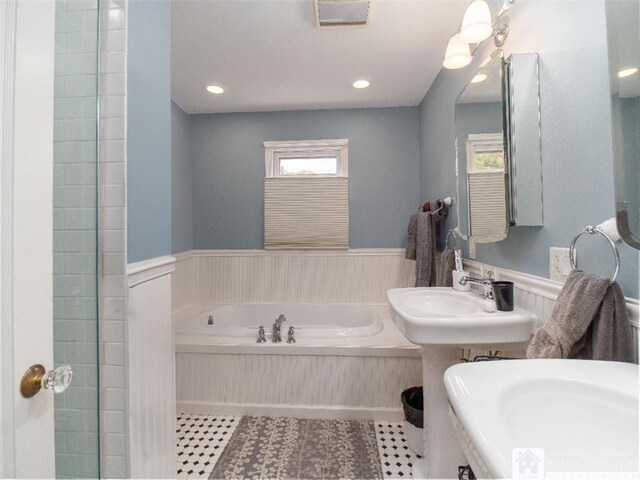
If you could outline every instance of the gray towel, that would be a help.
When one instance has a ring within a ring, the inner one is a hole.
[[[628,316],[625,297],[618,282],[611,282],[604,297],[599,314],[585,334],[575,346],[570,354],[570,358],[584,358],[596,360],[607,360],[634,363],[634,357],[632,345],[632,329]]]
[[[453,283],[452,272],[455,267],[455,254],[453,249],[449,249],[447,248],[440,254],[437,271],[436,286],[447,287],[452,287]]]
[[[631,328],[627,316],[624,297],[617,283],[574,269],[567,279],[548,320],[535,334],[527,350],[527,358],[565,358],[574,357],[633,362],[631,343]]]
[[[408,238],[407,244],[405,252],[405,258],[411,260],[416,260],[416,238],[417,220],[418,214],[413,214],[410,218],[407,234]]]
[[[416,287],[426,287],[433,286],[436,281],[436,247],[435,216],[428,212],[417,214],[416,231]]]

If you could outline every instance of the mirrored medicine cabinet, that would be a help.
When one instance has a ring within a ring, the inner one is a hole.
[[[613,147],[614,179],[616,207],[616,220],[619,233],[625,242],[636,249],[640,249],[640,2],[636,0],[605,0],[607,27]]]
[[[489,243],[506,239],[510,226],[539,226],[543,223],[538,58],[537,54],[515,54],[505,59],[501,49],[493,51],[471,76],[455,102],[457,211],[458,221],[457,232],[462,238],[478,243]]]

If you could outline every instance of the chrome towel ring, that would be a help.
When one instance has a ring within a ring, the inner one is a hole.
[[[619,273],[620,259],[618,250],[612,238],[597,227],[587,226],[584,230],[580,231],[573,239],[571,243],[569,252],[570,262],[573,269],[577,269],[576,252],[575,246],[579,237],[585,233],[592,235],[595,234],[600,234],[607,240],[613,250],[615,262],[615,266],[611,281],[615,281]]]

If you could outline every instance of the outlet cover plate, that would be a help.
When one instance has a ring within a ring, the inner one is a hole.
[[[571,271],[572,270],[569,255],[569,248],[550,247],[549,262],[550,279],[554,281],[563,283]]]

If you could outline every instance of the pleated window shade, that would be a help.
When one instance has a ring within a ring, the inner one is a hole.
[[[506,174],[502,172],[477,172],[468,174],[469,214],[471,236],[482,237],[480,236],[500,234],[506,230],[507,218],[505,195],[506,191]]]
[[[348,249],[349,235],[348,177],[296,178],[275,177],[265,179],[265,249]]]

